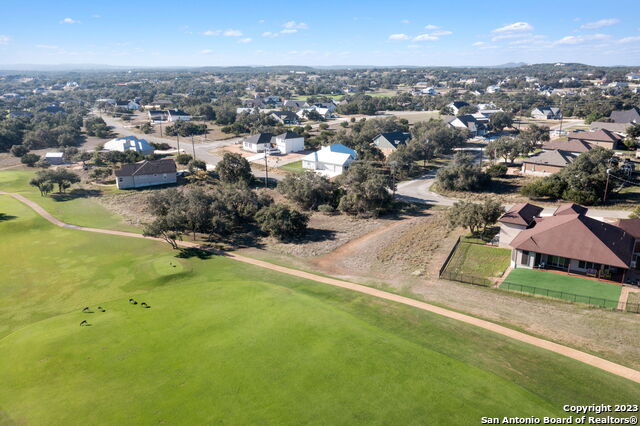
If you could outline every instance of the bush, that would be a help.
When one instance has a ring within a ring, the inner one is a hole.
[[[11,154],[15,156],[16,157],[21,157],[23,156],[29,152],[28,148],[22,145],[12,145],[10,149]]]
[[[278,185],[278,190],[288,199],[295,202],[302,208],[306,210],[315,210],[321,205],[326,205],[330,204],[337,205],[338,199],[338,186],[325,177],[312,172],[304,172],[306,173],[287,175]]]
[[[188,154],[178,154],[176,157],[176,163],[180,164],[181,165],[187,165],[192,160],[192,156]]]
[[[436,180],[439,187],[446,190],[468,191],[480,189],[484,187],[490,182],[491,178],[488,174],[482,171],[479,165],[474,164],[473,156],[469,154],[460,152],[456,154],[451,164],[437,171]]]
[[[33,167],[40,159],[40,155],[35,154],[31,153],[26,153],[28,154],[24,154],[21,158],[21,162],[26,165],[30,167]]]
[[[309,216],[282,204],[274,204],[270,206],[263,208],[257,213],[255,218],[261,230],[269,235],[277,238],[282,241],[288,240],[294,238],[303,236],[307,228]]]
[[[318,207],[318,211],[326,215],[332,215],[336,214],[336,209],[332,206],[328,204],[323,204]]]
[[[222,160],[216,165],[216,171],[223,182],[232,183],[238,183],[240,182],[248,184],[253,180],[253,176],[250,165],[246,159],[239,154],[233,153],[225,153]]]
[[[166,143],[162,142],[162,143],[151,142],[150,145],[151,145],[157,150],[168,150],[172,148],[170,144]]]
[[[501,177],[506,175],[508,168],[506,165],[502,164],[493,164],[486,169],[486,173],[487,173],[492,177]]]

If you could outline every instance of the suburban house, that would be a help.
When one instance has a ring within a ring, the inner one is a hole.
[[[285,125],[296,125],[300,123],[299,117],[295,113],[291,111],[275,111],[271,113],[271,117]]]
[[[396,150],[401,145],[406,145],[407,141],[411,138],[411,134],[408,132],[386,132],[378,135],[373,139],[373,143],[382,151],[385,156],[387,156]]]
[[[326,108],[330,113],[334,113],[336,111],[337,107],[333,102],[318,102],[311,106],[314,106],[318,108]]]
[[[57,165],[64,164],[65,161],[63,152],[47,152],[44,157],[44,161],[52,165]]]
[[[155,122],[166,122],[168,119],[168,115],[166,111],[162,110],[148,110],[148,116],[150,121]]]
[[[491,93],[496,93],[501,91],[501,87],[497,85],[491,85],[486,88],[486,93],[493,94]]]
[[[294,132],[289,131],[279,135],[274,135],[270,133],[261,133],[248,137],[243,140],[243,149],[252,152],[260,153],[273,148],[280,150],[278,151],[283,154],[294,152],[304,151],[304,137]]]
[[[636,107],[630,108],[632,109],[624,110],[612,111],[610,115],[610,119],[615,123],[624,123],[629,125],[634,124],[640,123],[640,108]]]
[[[333,117],[333,114],[329,108],[319,107],[315,105],[303,108],[297,111],[296,115],[301,119],[307,118],[312,111],[317,113],[324,119],[329,119]]]
[[[485,121],[478,118],[473,115],[462,115],[460,116],[454,117],[447,123],[451,126],[457,128],[462,128],[467,129],[472,137],[485,135],[487,131],[487,127],[484,122]]]
[[[622,123],[600,122],[592,122],[590,126],[590,130],[607,130],[622,136],[626,136],[626,130],[632,125],[629,123]]]
[[[534,222],[535,218],[539,216],[544,209],[529,203],[521,203],[515,205],[499,218],[500,228],[498,246],[504,248],[508,248],[513,239],[523,230],[527,229]]]
[[[121,151],[119,152],[133,151],[137,152],[143,155],[149,155],[154,153],[154,147],[149,144],[145,139],[139,139],[134,136],[125,136],[123,137],[115,138],[104,144],[104,149],[108,151]]]
[[[554,107],[536,107],[531,112],[531,117],[539,119],[549,119],[558,120],[562,118],[562,114],[560,108]]]
[[[116,182],[118,189],[124,189],[145,187],[159,185],[171,184],[177,182],[176,165],[172,159],[160,159],[162,160],[146,161],[129,164],[125,164],[119,169],[115,171],[116,178]]]
[[[169,109],[167,112],[167,117],[168,121],[172,122],[179,121],[191,121],[192,117],[191,115],[181,110],[177,109]]]
[[[470,106],[467,102],[461,101],[455,101],[448,104],[447,107],[451,109],[454,115],[458,115],[460,111],[460,109],[466,106]]]
[[[636,80],[640,80],[640,74],[636,73],[630,73],[626,75],[627,80],[631,81]]]
[[[285,109],[292,111],[296,111],[300,109],[309,107],[309,105],[306,101],[300,100],[285,100],[284,105],[283,105]]]
[[[616,134],[606,129],[599,129],[601,130],[586,132],[586,131],[571,133],[568,137],[568,141],[580,141],[588,144],[592,146],[599,146],[608,149],[615,149],[622,140],[623,138]]]
[[[121,108],[131,110],[137,110],[141,107],[140,106],[137,102],[131,101],[116,101],[113,105],[117,108]]]
[[[571,152],[570,152],[557,149],[555,150],[544,151],[538,154],[529,157],[523,160],[521,172],[524,174],[531,174],[544,176],[558,172],[575,160],[577,155]]]
[[[603,222],[587,216],[587,208],[573,204],[561,205],[550,217],[536,217],[508,243],[512,248],[511,264],[512,268],[529,268],[552,269],[620,282],[624,282],[634,271],[638,254],[636,250],[638,230],[640,223],[637,219],[619,221],[617,225]],[[507,222],[505,226],[510,225],[508,215],[517,216],[517,212],[509,211],[500,219],[502,228],[504,217]],[[527,207],[529,214],[534,211],[531,207]]]
[[[550,151],[559,150],[563,151],[568,152],[577,156],[583,153],[587,152],[592,149],[592,145],[580,139],[572,139],[564,140],[560,139],[556,139],[543,143],[542,147],[543,151]]]
[[[332,177],[343,173],[348,167],[350,163],[356,159],[357,155],[356,151],[341,144],[336,144],[322,147],[319,151],[314,152],[302,158],[302,164],[303,168],[316,171],[317,172]]]

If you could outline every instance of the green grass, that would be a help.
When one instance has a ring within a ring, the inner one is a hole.
[[[35,173],[30,171],[0,171],[0,191],[18,193],[39,204],[46,210],[59,219],[70,224],[89,227],[114,229],[123,231],[140,232],[135,226],[125,223],[122,217],[110,211],[91,196],[74,198],[64,201],[57,201],[55,193],[43,198],[37,189],[28,183]],[[95,187],[96,190],[106,193],[117,191],[114,187]],[[75,184],[70,190],[79,187]]]
[[[564,403],[630,403],[640,398],[640,385],[540,349],[427,312],[243,264],[222,257],[183,259],[158,242],[56,228],[10,197],[0,196],[0,210],[9,217],[0,223],[0,259],[6,259],[0,279],[0,384],[0,423],[51,424],[188,424],[209,423],[436,424],[475,424],[483,416],[559,416]],[[151,310],[127,303],[130,296],[150,304]],[[95,313],[81,313],[83,306],[90,306]],[[88,320],[91,326],[79,327],[81,320]],[[96,305],[106,308],[105,314],[95,310]]]
[[[611,308],[615,308],[621,292],[621,286],[609,283],[572,276],[537,270],[522,268],[517,268],[512,271],[502,284],[500,288],[510,289],[532,293],[546,295],[550,297],[590,304],[601,305]],[[588,297],[608,300],[604,303],[602,300],[590,299]],[[532,288],[521,288],[517,285],[527,286]]]
[[[510,250],[477,244],[467,243],[461,241],[451,259],[447,268],[447,272],[458,274],[464,274],[482,278],[499,277],[502,275],[509,265],[510,259]]]
[[[298,160],[300,161],[293,162],[279,167],[279,169],[290,172],[295,173],[301,173],[305,171],[305,170],[302,166],[302,160]]]

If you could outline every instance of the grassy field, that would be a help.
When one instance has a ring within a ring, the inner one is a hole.
[[[453,255],[447,268],[447,272],[458,274],[463,274],[486,278],[495,277],[500,277],[509,265],[511,250],[499,248],[484,245],[461,242]]]
[[[42,198],[37,188],[30,186],[28,182],[36,172],[20,170],[21,171],[0,171],[0,191],[19,193],[31,200],[36,202],[59,219],[67,223],[90,227],[114,229],[133,232],[140,232],[138,228],[124,222],[122,217],[110,211],[98,202],[95,197],[102,193],[117,191],[114,187],[98,187],[85,190],[79,190],[77,184],[71,188],[67,197],[61,198],[54,194]]]
[[[305,171],[302,166],[302,160],[298,160],[300,161],[293,162],[279,167],[279,169],[290,172],[295,173],[301,173]]]
[[[0,424],[19,424],[296,423],[396,423],[476,424],[482,416],[560,416],[563,403],[633,402],[640,398],[639,385],[537,348],[422,311],[238,263],[225,258],[179,258],[164,243],[56,228],[10,197],[0,196],[0,211],[8,215],[0,224],[0,259],[6,259],[0,279]],[[130,297],[149,303],[150,310],[127,302]],[[93,313],[80,312],[87,305]],[[78,326],[85,319],[91,326]]]
[[[615,308],[622,288],[618,285],[592,280],[574,276],[569,276],[550,272],[521,268],[517,268],[512,271],[502,284],[500,288],[510,289],[545,295],[561,299],[601,305],[603,302],[600,300],[593,300],[589,301],[589,297],[610,300],[604,304],[610,308]],[[532,288],[521,288],[517,285],[527,286]],[[570,293],[580,296],[576,298]]]

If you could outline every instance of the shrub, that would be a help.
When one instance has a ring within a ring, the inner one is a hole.
[[[23,156],[29,152],[28,148],[22,145],[12,145],[10,149],[11,154],[15,156],[16,157],[21,157]]]
[[[316,210],[318,206],[330,204],[337,205],[338,188],[336,184],[330,181],[325,177],[312,172],[305,172],[305,173],[289,175],[278,184],[278,190],[286,197],[290,200],[295,202],[302,208],[306,210]]]
[[[31,153],[26,153],[28,154],[24,154],[21,158],[21,162],[26,165],[30,167],[33,167],[40,159],[40,155],[35,154]]]
[[[490,176],[495,177],[501,177],[506,175],[508,168],[506,165],[502,164],[493,164],[486,169],[486,171]]]
[[[268,207],[265,207],[258,211],[255,218],[261,230],[269,235],[277,238],[282,241],[288,240],[294,238],[303,236],[307,228],[309,216],[296,210],[290,208],[283,204],[274,204]]]
[[[183,165],[187,165],[192,160],[192,156],[188,154],[183,154],[178,154],[176,157],[176,163]]]
[[[318,207],[318,211],[326,215],[332,215],[336,214],[336,209],[332,206],[328,204],[323,204]]]

